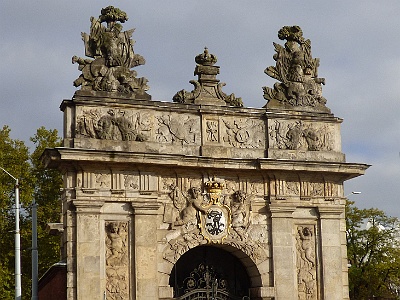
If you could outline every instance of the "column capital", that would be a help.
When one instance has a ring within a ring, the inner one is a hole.
[[[292,218],[293,213],[296,209],[296,207],[292,205],[282,205],[270,204],[268,208],[271,213],[271,217],[274,218]]]
[[[156,201],[156,199],[146,199],[146,201],[133,201],[131,202],[131,206],[133,209],[133,214],[136,215],[157,215],[158,213],[159,208],[161,207],[162,203]]]
[[[341,217],[339,216],[345,212],[345,210],[344,206],[319,206],[321,207],[317,207],[318,212],[321,219],[337,219]]]
[[[73,200],[72,203],[76,209],[76,212],[79,213],[99,213],[105,202],[103,201],[91,201],[77,200]]]

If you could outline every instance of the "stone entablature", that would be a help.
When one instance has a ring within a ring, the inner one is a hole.
[[[293,114],[289,111],[278,111],[261,109],[189,104],[191,105],[154,101],[134,101],[130,99],[93,96],[83,96],[77,93],[73,100],[65,100],[61,107],[65,114],[67,130],[65,138],[65,146],[81,148],[116,151],[128,151],[167,154],[179,154],[228,158],[278,158],[311,161],[321,161],[344,162],[344,156],[341,152],[340,125],[341,120],[330,114],[309,113]]]

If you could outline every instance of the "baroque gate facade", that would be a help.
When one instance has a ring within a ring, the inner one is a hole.
[[[241,98],[224,93],[217,77],[220,71],[216,57],[206,49],[196,57],[194,91],[178,91],[171,102],[153,101],[148,93],[147,79],[138,77],[133,68],[144,63],[144,58],[133,51],[132,30],[121,31],[126,13],[112,7],[103,9],[99,18],[91,18],[91,34],[82,34],[87,58],[72,57],[82,73],[74,84],[81,87],[71,100],[64,100],[61,105],[64,116],[64,147],[46,150],[42,158],[47,166],[61,170],[65,179],[62,195],[63,211],[62,257],[67,263],[67,300],[89,299],[348,299],[348,292],[343,185],[344,181],[363,174],[368,166],[363,164],[347,163],[341,150],[340,119],[330,113],[320,86],[326,82],[317,76],[319,60],[311,57],[311,42],[304,39],[299,26],[285,26],[278,33],[279,38],[286,41],[284,47],[274,43],[276,65],[266,68],[265,73],[278,81],[273,88],[264,87],[264,97],[268,102],[264,108],[244,108]]]

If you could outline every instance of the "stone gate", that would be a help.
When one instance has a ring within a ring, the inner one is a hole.
[[[263,87],[266,104],[264,108],[245,108],[241,98],[224,93],[218,75],[217,57],[206,49],[196,56],[192,91],[179,90],[170,102],[153,101],[148,93],[148,79],[138,76],[133,68],[145,63],[144,58],[133,50],[132,30],[123,31],[121,23],[127,20],[126,14],[117,8],[107,7],[102,10],[99,18],[91,18],[90,34],[82,33],[87,58],[72,57],[82,73],[73,83],[80,88],[71,100],[64,100],[61,105],[64,116],[64,147],[46,150],[42,159],[49,168],[57,168],[63,173],[64,183],[62,195],[63,235],[62,255],[67,264],[67,300],[106,299],[111,300],[152,299],[348,299],[348,292],[343,185],[344,181],[363,174],[368,166],[363,164],[347,163],[341,149],[340,125],[342,121],[331,113],[322,94],[324,79],[318,77],[319,60],[312,57],[310,41],[305,39],[299,26],[285,26],[277,33],[284,45],[275,44],[275,66],[266,67],[265,73],[278,81],[273,88]]]

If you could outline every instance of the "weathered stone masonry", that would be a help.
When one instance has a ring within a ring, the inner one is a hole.
[[[340,121],[329,111],[320,86],[326,81],[317,75],[319,60],[311,58],[311,42],[304,39],[298,26],[285,26],[279,32],[279,38],[286,41],[285,47],[275,44],[277,66],[267,68],[265,72],[279,81],[273,89],[264,87],[264,97],[269,101],[264,109],[245,108],[240,98],[222,93],[222,85],[216,77],[219,72],[216,56],[209,53],[208,49],[196,57],[194,88],[193,92],[179,91],[173,98],[174,102],[153,101],[147,93],[147,79],[138,79],[131,68],[145,62],[133,52],[132,31],[124,32],[107,18],[107,10],[98,19],[92,18],[91,35],[83,35],[89,59],[75,58],[83,73],[75,84],[82,87],[71,100],[64,100],[61,105],[64,116],[64,147],[46,150],[43,159],[47,166],[61,170],[64,177],[63,202],[63,258],[67,263],[67,282],[68,300],[83,299],[147,299],[171,299],[204,287],[187,280],[184,293],[170,284],[173,267],[183,255],[198,247],[216,247],[233,255],[245,269],[249,280],[248,295],[253,299],[348,299],[343,186],[344,181],[363,174],[368,165],[347,163],[341,150]],[[213,274],[217,276],[208,290],[243,297],[239,288],[234,291],[227,281],[211,272],[211,267],[200,265],[193,274]]]

